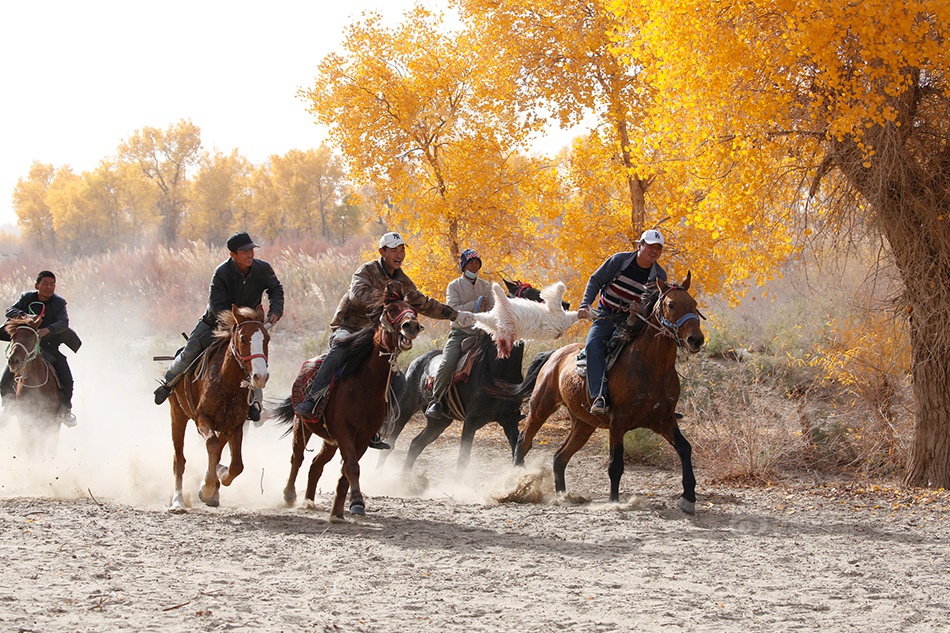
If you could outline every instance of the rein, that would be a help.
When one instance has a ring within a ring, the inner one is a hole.
[[[250,380],[251,376],[245,363],[256,358],[263,358],[265,363],[267,363],[267,358],[266,354],[250,354],[246,356],[242,355],[237,347],[235,336],[239,328],[245,325],[259,325],[264,326],[262,321],[245,321],[234,325],[232,329],[232,334],[229,346],[229,349],[232,355],[241,367],[245,375],[245,379],[241,383],[241,387],[248,388],[248,404],[252,404],[253,394],[250,388],[251,382]]]

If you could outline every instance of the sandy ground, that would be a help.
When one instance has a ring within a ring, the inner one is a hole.
[[[697,515],[688,517],[675,508],[678,473],[629,467],[622,482],[623,504],[605,504],[608,486],[599,433],[567,469],[569,491],[589,503],[555,501],[546,467],[560,430],[554,426],[548,442],[533,450],[528,471],[511,471],[499,433],[483,433],[478,439],[471,468],[461,477],[455,475],[457,436],[453,431],[422,454],[413,483],[429,485],[421,494],[407,494],[399,469],[412,425],[381,472],[375,469],[377,453],[364,458],[364,488],[369,503],[366,517],[331,524],[327,510],[337,470],[322,480],[317,510],[283,507],[279,500],[290,444],[274,428],[249,429],[246,471],[230,489],[222,489],[221,508],[203,507],[194,494],[205,459],[200,445],[189,447],[188,490],[195,504],[185,515],[165,511],[171,490],[170,441],[156,445],[166,472],[151,472],[144,454],[127,451],[115,462],[101,454],[98,465],[77,456],[76,429],[62,431],[58,453],[40,469],[10,467],[13,441],[3,457],[0,510],[0,629],[22,631],[164,630],[465,631],[775,631],[779,630],[946,631],[950,625],[949,499],[946,493],[904,493],[885,488],[862,490],[810,485],[734,488],[701,484]],[[526,474],[546,492],[544,501],[529,504],[497,503]],[[98,467],[108,479],[91,474]]]
[[[458,424],[422,454],[409,487],[400,474],[403,454],[419,423],[410,423],[385,468],[376,470],[377,452],[363,459],[363,489],[369,501],[365,518],[328,522],[328,506],[339,468],[332,463],[320,485],[316,510],[283,507],[281,493],[289,467],[290,443],[275,427],[249,428],[245,444],[246,471],[222,493],[220,508],[206,508],[195,496],[207,455],[192,426],[187,436],[185,490],[193,505],[186,515],[166,511],[173,487],[169,411],[150,402],[158,370],[150,357],[163,351],[138,338],[98,348],[92,332],[87,347],[70,361],[77,376],[76,410],[80,425],[60,432],[57,445],[44,454],[24,444],[16,421],[0,430],[0,631],[216,630],[333,631],[706,631],[950,631],[950,495],[810,484],[743,488],[707,481],[697,455],[698,514],[686,516],[674,506],[680,491],[678,471],[628,467],[621,485],[622,504],[607,504],[608,483],[601,431],[567,468],[567,484],[575,502],[554,500],[548,463],[565,430],[550,423],[529,456],[528,471],[512,471],[502,434],[494,426],[479,432],[470,469],[457,475]],[[498,503],[524,477],[545,494],[535,504]],[[268,386],[269,396],[286,396],[293,372],[283,371]]]

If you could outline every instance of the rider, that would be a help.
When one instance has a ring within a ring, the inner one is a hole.
[[[472,312],[487,311],[493,306],[494,300],[489,282],[477,277],[483,263],[475,249],[465,249],[460,256],[459,268],[462,274],[456,279],[449,283],[446,290],[446,304],[456,309]],[[440,364],[433,384],[433,401],[426,410],[425,415],[434,419],[440,418],[442,414],[441,402],[449,388],[456,365],[460,358],[463,341],[476,333],[472,328],[463,327],[456,321],[452,325],[444,347]]]
[[[179,377],[190,365],[213,341],[213,332],[217,324],[217,314],[224,310],[230,310],[232,306],[256,308],[260,304],[265,290],[268,296],[269,307],[266,323],[274,325],[283,315],[284,297],[283,288],[270,264],[254,257],[254,249],[258,247],[245,231],[231,234],[226,244],[229,252],[229,259],[220,264],[215,270],[211,281],[206,311],[194,328],[185,345],[178,353],[166,372],[163,381],[154,393],[156,404],[160,405],[167,399]],[[248,420],[260,421],[261,409],[261,393],[255,389],[254,400],[249,407]]]
[[[434,319],[448,319],[469,327],[475,321],[471,312],[461,312],[421,293],[402,269],[406,253],[406,246],[400,232],[387,232],[380,238],[378,251],[381,258],[362,264],[353,275],[348,291],[341,299],[330,325],[332,332],[329,343],[330,347],[313,381],[307,398],[296,405],[295,412],[302,417],[319,419],[326,404],[324,397],[345,356],[345,350],[335,345],[339,339],[375,324],[368,317],[368,312],[373,308],[372,299],[386,289],[387,282],[393,280],[400,282],[406,295],[406,301],[418,312]],[[370,447],[386,451],[391,447],[377,434],[370,443]]]
[[[52,364],[59,379],[61,404],[59,414],[62,423],[68,427],[74,427],[77,423],[75,416],[72,412],[72,400],[74,381],[65,355],[59,351],[60,344],[65,344],[75,352],[81,343],[76,335],[69,327],[69,320],[66,300],[55,293],[56,277],[51,271],[43,270],[36,276],[35,290],[22,293],[18,301],[6,310],[5,317],[9,319],[32,315],[43,315],[37,332],[40,338],[40,347],[48,361]],[[14,374],[6,367],[0,380],[0,388],[5,410],[14,393]]]
[[[603,414],[609,405],[606,383],[606,368],[608,343],[616,327],[612,317],[628,309],[632,303],[640,303],[643,296],[651,293],[658,279],[667,280],[667,272],[657,263],[664,246],[664,238],[658,230],[650,229],[641,234],[638,251],[616,253],[609,258],[590,276],[578,314],[578,318],[591,318],[591,305],[599,292],[600,296],[597,306],[598,316],[606,317],[595,319],[589,331],[586,343],[587,371],[587,386],[592,402],[590,413]]]

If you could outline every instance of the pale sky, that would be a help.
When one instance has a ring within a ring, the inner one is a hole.
[[[114,155],[119,143],[143,127],[163,128],[183,118],[200,127],[203,147],[228,152],[235,148],[255,164],[294,148],[306,149],[318,146],[325,137],[296,95],[298,88],[311,86],[321,57],[340,46],[344,27],[366,10],[376,10],[395,22],[414,3],[410,0],[256,0],[164,0],[156,3],[137,0],[20,0],[0,3],[0,225],[16,223],[11,197],[17,180],[26,176],[33,161],[71,166],[75,173],[94,169],[102,159]],[[446,6],[445,0],[422,0],[422,4],[436,9]]]

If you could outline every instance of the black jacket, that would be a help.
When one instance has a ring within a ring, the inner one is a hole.
[[[59,345],[66,344],[73,352],[77,352],[82,343],[74,331],[69,328],[69,320],[66,300],[60,296],[55,294],[46,302],[40,302],[38,291],[29,291],[22,293],[18,301],[6,310],[5,315],[7,319],[30,315],[43,314],[39,328],[48,328],[49,334],[41,339],[41,348],[49,351],[58,352]],[[9,340],[7,337],[0,340]]]
[[[262,295],[266,291],[268,296],[269,304],[268,314],[276,314],[279,318],[283,313],[284,301],[283,288],[272,268],[266,261],[254,259],[249,273],[246,277],[230,258],[216,268],[210,285],[208,305],[202,320],[213,328],[217,323],[217,314],[223,310],[230,310],[232,305],[255,308],[262,303]]]

